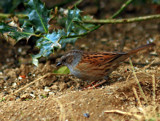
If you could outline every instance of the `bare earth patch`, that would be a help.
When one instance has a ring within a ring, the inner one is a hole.
[[[1,107],[0,112],[1,120],[31,120],[88,120],[128,120],[133,119],[133,120],[137,119],[133,116],[124,115],[115,113],[105,113],[106,110],[118,110],[128,112],[138,112],[139,105],[137,100],[133,92],[133,87],[135,87],[142,104],[145,104],[145,108],[153,104],[152,95],[152,74],[154,74],[156,78],[156,103],[157,109],[159,106],[159,100],[160,96],[159,93],[160,85],[159,87],[160,81],[159,79],[160,75],[160,67],[155,67],[156,70],[152,71],[152,73],[141,72],[137,72],[137,77],[140,82],[142,86],[143,91],[144,91],[148,101],[148,105],[144,100],[140,92],[137,84],[135,78],[131,72],[128,72],[131,76],[126,80],[123,79],[118,82],[111,83],[98,89],[86,90],[82,91],[73,89],[65,87],[63,91],[58,90],[55,92],[51,90],[55,93],[51,93],[48,97],[40,98],[33,99],[33,96],[30,101],[28,96],[22,97],[28,92],[24,91],[23,92],[21,97],[15,101],[11,101],[0,102],[0,106]],[[35,86],[34,84],[28,88],[31,90]],[[139,119],[144,119],[143,115],[141,114]],[[22,102],[23,98],[28,99],[28,100]],[[65,84],[59,82],[59,86]],[[50,80],[54,79],[54,76],[51,77]],[[38,92],[34,95],[38,96]],[[10,97],[11,100],[15,96]],[[114,79],[118,77],[113,76]],[[50,90],[53,89],[51,85]],[[121,71],[121,68],[118,69]],[[41,92],[45,92],[44,90]],[[128,68],[130,67],[125,66]]]

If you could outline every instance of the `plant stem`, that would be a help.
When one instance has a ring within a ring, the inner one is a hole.
[[[153,101],[155,107],[156,105],[155,99],[156,95],[156,93],[155,95],[156,91],[156,87],[155,80],[155,75],[153,73],[152,78],[152,84],[153,92],[152,90],[153,94]]]
[[[129,61],[131,65],[133,73],[134,76],[138,86],[140,90],[140,92],[146,103],[147,105],[148,103],[148,102],[143,90],[138,79],[136,75],[136,73],[134,69],[134,67],[132,63],[131,58]]]
[[[62,38],[71,38],[84,36],[93,31],[99,28],[104,24],[112,24],[125,23],[129,23],[143,21],[154,19],[160,19],[160,14],[156,15],[153,15],[140,17],[136,17],[127,19],[113,19],[99,20],[85,20],[82,22],[87,23],[95,23],[93,24],[100,23],[98,25],[89,31],[85,33],[78,35],[65,36]]]
[[[115,14],[113,14],[113,16],[109,17],[112,19],[119,15],[133,0],[127,0]],[[85,35],[99,28],[104,24],[106,23],[98,23],[98,25],[93,29],[86,33],[83,34]],[[85,22],[85,20],[82,22],[87,23],[87,19]],[[97,23],[92,22],[95,24]],[[82,36],[84,35],[79,35]],[[92,21],[92,20],[91,19],[91,21]]]
[[[129,23],[143,21],[154,19],[160,19],[160,14],[156,14],[158,15],[153,15],[138,17],[130,18],[126,19],[128,18],[124,19],[108,19],[94,20],[83,20],[84,23],[90,23],[94,24],[92,23],[97,24],[112,24],[125,23]]]
[[[113,14],[113,16],[109,18],[113,18],[112,19],[116,17],[129,5],[133,0],[127,0],[129,1],[125,2],[117,12]]]
[[[139,107],[142,107],[142,105],[139,98],[136,90],[134,86],[132,89],[135,96],[137,100]]]
[[[15,15],[11,14],[8,14],[0,13],[0,19],[3,19],[8,18]],[[27,14],[17,14],[14,16],[17,16],[19,18],[28,18]]]

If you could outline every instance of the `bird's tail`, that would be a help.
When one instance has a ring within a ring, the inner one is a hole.
[[[148,43],[150,44],[143,45],[128,52],[128,56],[129,55],[136,53],[141,50],[146,49],[150,47],[156,46],[155,45],[155,43]]]

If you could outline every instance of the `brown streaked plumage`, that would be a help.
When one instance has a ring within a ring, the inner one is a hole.
[[[121,62],[123,62],[131,55],[136,53],[141,50],[154,46],[156,45],[153,43],[149,43],[151,44],[144,45],[140,47],[136,48],[132,50],[127,53],[119,52],[85,52],[78,50],[73,50],[61,57],[61,58],[57,65],[58,66],[62,64],[67,66],[72,74],[81,79],[86,80],[93,80],[93,81],[107,78],[107,76],[119,66]]]

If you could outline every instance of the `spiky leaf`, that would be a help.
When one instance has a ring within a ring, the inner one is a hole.
[[[10,26],[9,25],[4,23],[0,23],[0,33],[4,34],[5,32],[5,35],[11,37],[17,41],[18,41],[25,38],[28,39],[29,39],[30,36],[34,35],[34,32],[32,27],[29,29],[24,28],[26,27],[20,29],[22,30],[19,30],[18,28]]]
[[[81,21],[80,10],[79,9],[75,9],[73,10],[69,10],[68,13],[67,19],[65,25],[67,33],[67,37],[75,28],[74,21]]]
[[[32,23],[36,30],[36,32],[43,32],[48,33],[48,29],[49,13],[50,13],[49,10],[46,9],[43,3],[39,0],[29,0],[28,4],[29,8],[28,11],[27,9],[29,19],[31,23]]]

